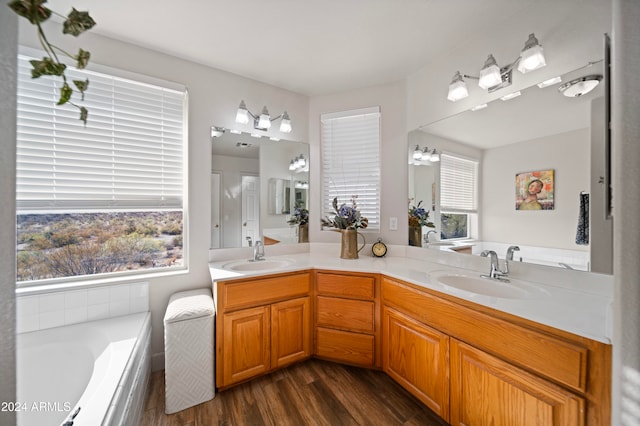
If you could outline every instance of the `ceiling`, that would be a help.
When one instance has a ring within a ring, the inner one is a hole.
[[[516,16],[521,20],[531,0],[279,0],[185,0],[180,2],[156,0],[57,0],[50,6],[62,14],[73,6],[80,10],[88,10],[97,23],[92,32],[240,75],[305,95],[319,95],[402,80],[427,64],[431,59],[467,42],[469,38]],[[552,5],[555,0],[538,0],[539,6]]]

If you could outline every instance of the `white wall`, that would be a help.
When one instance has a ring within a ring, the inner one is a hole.
[[[410,130],[469,109],[474,106],[496,99],[512,91],[523,89],[546,79],[560,75],[603,57],[603,34],[611,30],[611,6],[609,1],[597,0],[564,0],[560,1],[530,2],[515,16],[505,15],[503,25],[493,26],[486,31],[470,34],[464,44],[457,46],[450,46],[443,55],[431,58],[430,62],[408,78],[408,102],[407,129]],[[477,76],[488,53],[493,53],[498,63],[503,66],[516,59],[530,32],[535,33],[544,49],[548,66],[525,75],[514,71],[512,86],[506,90],[499,90],[491,94],[484,93],[473,80],[468,81],[470,97],[454,103],[446,99],[449,82],[456,71]]]
[[[75,52],[80,45],[90,52],[94,63],[147,75],[184,84],[189,90],[188,152],[189,182],[187,235],[185,239],[189,258],[189,270],[186,274],[147,279],[149,284],[152,331],[152,355],[163,354],[163,317],[170,295],[177,291],[210,286],[208,266],[208,251],[210,244],[210,187],[211,153],[210,126],[215,125],[251,132],[251,126],[239,126],[235,124],[235,116],[240,100],[244,99],[250,111],[258,111],[264,104],[273,112],[288,110],[294,130],[286,135],[281,134],[275,126],[267,135],[302,141],[307,140],[308,98],[304,96],[232,74],[173,57],[154,51],[93,34],[89,32],[76,39],[61,36],[58,27],[50,23],[48,33],[51,42]],[[20,44],[36,48],[39,46],[33,27],[20,23]],[[163,368],[162,356],[155,356],[153,369]]]
[[[640,124],[638,118],[640,111],[640,33],[640,3],[636,0],[614,0],[613,4],[612,71],[612,118],[614,193],[614,275],[615,289],[614,302],[613,383],[612,425],[640,425],[640,261],[640,228],[638,224],[638,213],[640,209],[640,175],[638,163],[640,156]]]
[[[408,220],[407,222],[407,173],[408,167],[406,155],[407,137],[405,122],[406,110],[406,95],[404,81],[374,87],[328,95],[312,97],[310,101],[309,116],[309,136],[311,161],[310,192],[310,242],[339,242],[339,235],[333,231],[320,231],[321,205],[320,167],[314,166],[320,164],[320,114],[343,111],[380,105],[381,111],[381,229],[380,233],[371,231],[364,233],[367,243],[375,242],[380,236],[386,243],[407,245]],[[398,231],[389,231],[389,217],[398,217]]]
[[[17,16],[6,7],[6,2],[2,2],[0,16],[0,152],[0,200],[0,267],[0,336],[0,402],[9,402],[16,401],[15,308],[15,206],[16,100],[17,34]],[[15,424],[16,420],[15,412],[0,410],[0,424],[6,425]]]
[[[589,191],[590,171],[590,136],[589,129],[582,129],[484,151],[481,193],[481,239],[487,241],[587,251],[589,246],[576,245],[575,241],[579,209],[579,192]],[[555,169],[554,210],[546,211],[515,211],[515,176],[519,173],[548,169]]]

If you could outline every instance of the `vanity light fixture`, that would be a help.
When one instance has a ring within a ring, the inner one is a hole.
[[[300,154],[300,155],[291,160],[289,164],[289,170],[298,172],[306,170],[307,164],[306,160],[303,154]]]
[[[468,90],[464,78],[476,79],[480,87],[491,93],[502,88],[507,87],[511,85],[513,68],[516,67],[521,73],[525,74],[529,72],[540,68],[546,65],[546,61],[543,52],[542,48],[533,32],[525,43],[525,45],[517,59],[511,63],[503,67],[499,66],[494,56],[489,54],[478,76],[467,75],[456,71],[449,85],[449,89],[447,98],[451,101],[454,102],[468,97]]]
[[[421,160],[422,158],[422,151],[418,145],[417,144],[413,153],[413,159],[416,160]]]
[[[422,164],[419,162],[425,162],[429,161],[432,162],[436,162],[440,161],[440,154],[435,149],[430,149],[425,146],[425,148],[421,150],[418,144],[413,152],[412,157],[416,164]]]
[[[273,118],[270,115],[266,106],[264,106],[260,114],[261,115],[256,115],[249,111],[243,99],[238,108],[236,116],[236,122],[242,124],[249,124],[250,118],[253,119],[254,129],[265,131],[269,130],[273,121],[281,119],[280,128],[280,132],[289,133],[292,131],[291,120],[286,110],[281,114]]]

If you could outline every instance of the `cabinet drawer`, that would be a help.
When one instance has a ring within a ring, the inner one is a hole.
[[[242,308],[267,304],[278,301],[308,295],[310,291],[310,285],[311,281],[309,272],[293,274],[224,283],[221,287],[219,295],[224,311],[230,311]]]
[[[581,391],[585,391],[588,349],[581,346],[532,329],[511,323],[417,290],[398,282],[385,278],[382,284],[382,295],[385,305],[392,306],[425,324],[488,352],[495,354],[510,362]]]
[[[373,300],[375,296],[375,278],[371,276],[345,275],[341,274],[318,273],[316,286],[318,294],[327,295],[332,295],[362,299]]]
[[[370,367],[374,367],[374,336],[370,335],[349,332],[318,327],[316,330],[316,355],[322,357],[357,365]]]
[[[320,326],[339,328],[352,331],[374,333],[374,302],[349,299],[344,299],[331,297],[317,296],[317,325]]]

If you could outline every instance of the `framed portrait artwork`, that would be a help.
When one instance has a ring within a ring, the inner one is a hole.
[[[554,210],[554,169],[546,170],[527,172],[516,174],[516,210]]]

